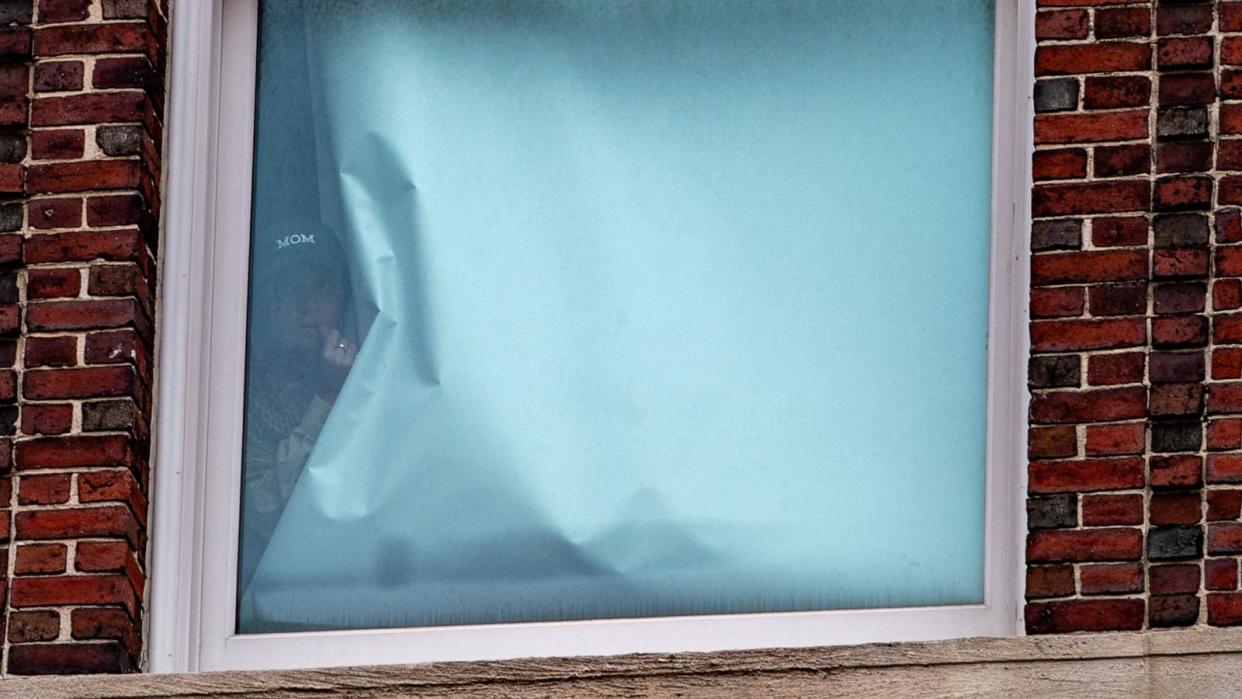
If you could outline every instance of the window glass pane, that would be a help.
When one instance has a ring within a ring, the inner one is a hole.
[[[980,603],[983,595],[984,473],[993,6],[982,0],[671,0],[387,1],[267,0],[262,3],[238,627],[248,632]]]

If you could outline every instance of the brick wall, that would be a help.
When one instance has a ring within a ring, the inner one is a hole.
[[[1089,0],[1039,0],[1032,245],[1028,561],[1026,623],[1032,633],[1242,624],[1237,555],[1242,549],[1242,373],[1242,174],[1242,125],[1242,33],[1242,2]]]
[[[142,603],[144,591],[155,276],[167,8],[152,0],[0,0],[0,196],[17,203],[0,204],[0,330],[6,338],[0,345],[0,427],[3,431],[2,521],[7,533],[3,673],[124,672],[138,668],[142,650]]]
[[[1242,555],[1242,1],[1037,0],[1036,107],[1032,243],[1027,629],[1034,633],[1242,624],[1239,560]],[[0,522],[3,526],[3,673],[131,671],[141,663],[155,280],[167,3],[159,0],[0,0],[0,464]]]

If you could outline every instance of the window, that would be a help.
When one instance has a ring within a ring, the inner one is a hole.
[[[194,435],[159,457],[193,465],[176,483],[183,540],[156,543],[153,668],[237,668],[799,645],[1013,633],[1017,547],[1010,537],[1021,451],[1022,204],[1026,111],[1020,104],[1019,3],[1012,0],[620,3],[472,1],[425,3],[230,0],[175,20],[176,37],[195,36],[174,81],[170,231],[183,214],[207,269],[184,254],[188,282],[166,296],[166,334],[189,336],[195,317],[171,319],[198,292],[204,345],[167,343],[164,405],[188,404],[161,433]],[[178,178],[182,161],[213,173],[205,185]],[[160,619],[170,610],[188,611],[189,625]],[[220,70],[195,82],[187,75],[207,64]]]

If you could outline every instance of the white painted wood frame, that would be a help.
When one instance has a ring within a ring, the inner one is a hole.
[[[154,462],[148,669],[155,672],[288,668],[437,661],[791,647],[1020,634],[1024,535],[1028,249],[1032,100],[1034,0],[997,0],[996,4],[988,382],[985,585],[983,605],[750,614],[247,635],[234,634],[239,509],[258,14],[258,0],[176,0],[172,12],[171,65],[160,307],[160,341]]]

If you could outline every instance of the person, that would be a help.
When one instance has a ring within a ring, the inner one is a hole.
[[[255,235],[251,299],[251,323],[243,463],[244,469],[240,594],[250,581],[354,361],[358,349],[344,330],[345,310],[349,295],[348,272],[343,249],[335,233],[321,222],[289,220]]]

